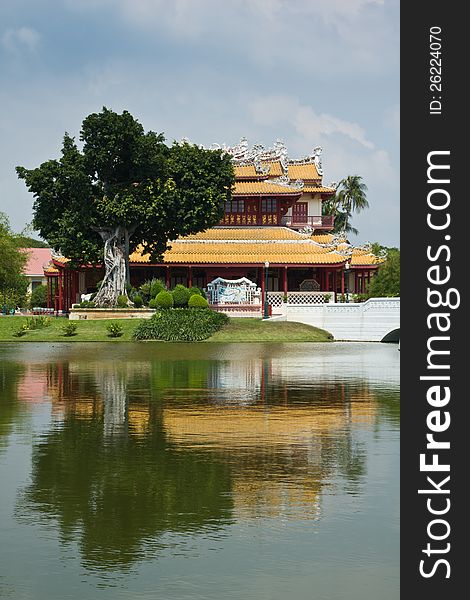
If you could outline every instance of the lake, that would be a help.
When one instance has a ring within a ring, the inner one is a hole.
[[[395,344],[336,343],[266,344],[112,344],[110,343],[0,344],[0,597],[14,599],[253,600],[399,600],[399,353]]]

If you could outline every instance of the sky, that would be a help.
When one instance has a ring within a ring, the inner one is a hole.
[[[50,158],[58,158],[64,132],[78,137],[83,118],[105,106],[117,112],[128,110],[146,129],[164,133],[168,143],[185,137],[194,143],[209,146],[214,143],[234,145],[245,135],[251,144],[260,143],[270,146],[279,138],[287,144],[289,158],[300,158],[321,145],[325,185],[351,175],[361,175],[368,188],[369,209],[355,216],[352,223],[360,232],[351,238],[352,243],[379,242],[387,246],[399,246],[399,0],[1,0],[0,11],[0,210],[8,214],[13,229],[20,232],[32,219],[32,197],[14,171],[17,164],[32,169]]]

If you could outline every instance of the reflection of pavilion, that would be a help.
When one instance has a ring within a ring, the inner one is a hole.
[[[127,459],[127,446],[152,457],[151,462],[162,460],[160,452],[173,457],[171,477],[178,481],[193,477],[195,489],[202,484],[211,494],[210,481],[200,481],[192,471],[200,462],[217,465],[227,480],[216,493],[222,493],[229,502],[231,517],[238,519],[279,517],[301,519],[319,519],[322,488],[340,473],[348,477],[348,468],[352,474],[363,457],[353,441],[355,428],[376,418],[376,396],[365,382],[351,386],[338,382],[299,398],[294,386],[296,365],[289,365],[280,357],[259,358],[253,355],[237,361],[215,360],[182,361],[176,360],[151,361],[133,360],[120,362],[106,361],[63,362],[45,365],[37,373],[47,381],[55,419],[64,420],[64,437],[76,427],[85,432],[89,426],[97,433],[96,444],[106,444],[112,453],[96,447],[102,471],[95,471],[96,485],[104,484],[110,467],[123,484],[139,485],[143,507],[162,484],[160,471],[149,464],[143,465],[150,487],[140,486],[138,470],[134,474],[136,456]],[[178,474],[180,454],[193,466],[182,474]],[[112,460],[113,452],[119,453],[119,462],[107,463]],[[58,488],[65,484],[57,481]]]

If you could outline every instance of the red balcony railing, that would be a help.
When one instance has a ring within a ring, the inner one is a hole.
[[[327,229],[333,228],[334,224],[334,215],[309,216],[305,215],[291,215],[282,217],[281,221],[281,225],[289,227],[300,227],[309,225],[310,226],[320,229],[320,228]]]

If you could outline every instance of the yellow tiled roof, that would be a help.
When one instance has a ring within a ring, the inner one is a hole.
[[[282,166],[280,162],[280,161],[269,162],[263,161],[262,164],[264,166],[268,166],[270,167],[269,174],[270,177],[277,177],[283,175],[284,173]]]
[[[305,181],[317,180],[319,184],[321,182],[321,178],[314,163],[309,163],[307,164],[288,164],[288,175],[291,180],[301,179]]]
[[[335,193],[335,189],[330,187],[313,185],[304,185],[303,192],[310,193],[324,193],[333,194]]]
[[[303,234],[291,229],[284,227],[258,227],[215,227],[199,233],[179,239],[188,240],[282,240],[294,240],[311,239],[308,234]]]
[[[259,177],[262,175],[256,171],[254,164],[250,165],[235,165],[234,168],[235,177],[242,179],[248,177]]]
[[[316,242],[320,244],[330,244],[333,242],[334,236],[331,234],[317,234],[311,236],[311,239]]]
[[[353,252],[350,262],[351,266],[361,266],[376,265],[384,261],[380,258],[372,254],[368,253]]]
[[[278,195],[301,196],[302,191],[295,188],[284,185],[276,184],[268,180],[263,181],[236,181],[234,188],[233,195],[256,195],[265,194]]]
[[[44,270],[44,273],[57,273],[60,271],[54,265],[50,264],[46,266],[45,266],[43,270]]]
[[[301,242],[257,242],[253,241],[241,242],[200,242],[176,241],[171,244],[171,249],[165,252],[163,262],[167,264],[207,264],[214,263],[241,264],[253,264],[258,265],[263,263],[267,260],[272,264],[341,264],[345,262],[346,258],[335,252],[309,241]],[[130,256],[130,263],[149,263],[149,257],[135,252]]]

